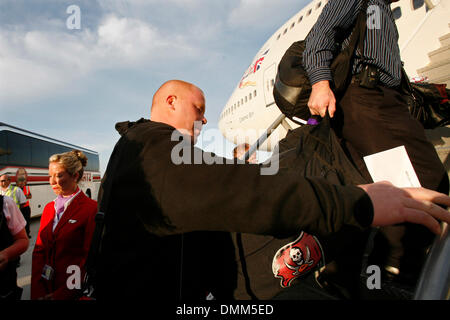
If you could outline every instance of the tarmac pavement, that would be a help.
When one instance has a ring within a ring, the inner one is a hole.
[[[35,245],[40,223],[40,217],[36,217],[31,219],[30,230],[32,238],[28,240],[30,240],[29,246],[26,252],[21,255],[20,261],[20,265],[17,269],[17,285],[23,288],[23,291],[21,300],[30,300],[31,276],[32,256],[32,252]]]

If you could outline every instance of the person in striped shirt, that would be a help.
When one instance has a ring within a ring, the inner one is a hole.
[[[401,90],[402,76],[402,64],[398,42],[398,34],[390,3],[399,1],[379,0],[334,0],[327,3],[317,21],[306,38],[306,48],[303,54],[303,64],[313,87],[308,103],[311,114],[324,117],[327,113],[332,119],[332,125],[354,163],[364,177],[370,182],[372,181],[363,160],[364,156],[404,145],[422,186],[448,195],[449,189],[448,176],[433,146],[426,138],[423,126],[409,114],[405,93]],[[426,255],[426,250],[433,240],[433,235],[424,229],[402,225],[382,228],[378,233],[374,251],[377,255],[376,263],[383,266],[387,271],[386,276],[401,281],[405,280],[412,285],[417,279]],[[367,11],[366,30],[362,49],[357,47],[353,55],[351,66],[352,78],[344,93],[338,96],[333,91],[333,76],[330,66],[337,53],[348,44],[351,31],[364,1],[367,1]],[[375,80],[368,85],[364,77],[366,69],[376,73]],[[380,245],[383,241],[388,243],[383,249]]]

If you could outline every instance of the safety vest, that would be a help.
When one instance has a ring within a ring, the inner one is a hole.
[[[30,193],[31,195],[30,187],[27,185],[23,187],[22,190],[24,193],[25,197],[27,197]],[[29,200],[27,200],[27,201],[23,206],[23,207],[27,207],[31,204],[29,204]]]
[[[20,203],[18,201],[16,192],[18,188],[18,187],[10,185],[5,193],[5,196],[9,196],[9,197],[13,198],[14,201],[19,209],[20,209]]]

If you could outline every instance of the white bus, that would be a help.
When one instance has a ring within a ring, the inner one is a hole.
[[[66,152],[75,149],[82,151],[88,157],[88,162],[82,179],[79,184],[79,186],[85,194],[95,200],[97,200],[101,179],[99,168],[99,156],[97,152],[78,146],[38,134],[22,129],[0,122],[0,175],[7,174],[11,177],[13,185],[16,184],[16,174],[19,168],[23,168],[26,170],[28,185],[32,194],[32,199],[30,200],[31,216],[33,217],[41,215],[45,205],[56,198],[56,196],[51,188],[49,183],[48,166],[49,157],[54,154]]]

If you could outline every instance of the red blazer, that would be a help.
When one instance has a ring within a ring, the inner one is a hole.
[[[70,276],[70,283],[75,283],[74,276],[75,272],[70,270],[68,274],[68,267],[72,265],[80,266],[80,284],[84,277],[84,264],[88,254],[91,240],[95,226],[95,217],[97,210],[97,202],[90,199],[81,191],[72,201],[68,206],[53,232],[53,221],[55,214],[54,201],[48,203],[45,207],[41,218],[40,227],[32,257],[31,299],[37,299],[53,292],[53,299],[75,299],[81,290],[69,289],[66,283]],[[50,280],[46,280],[41,275],[45,264],[54,268],[54,277]]]

